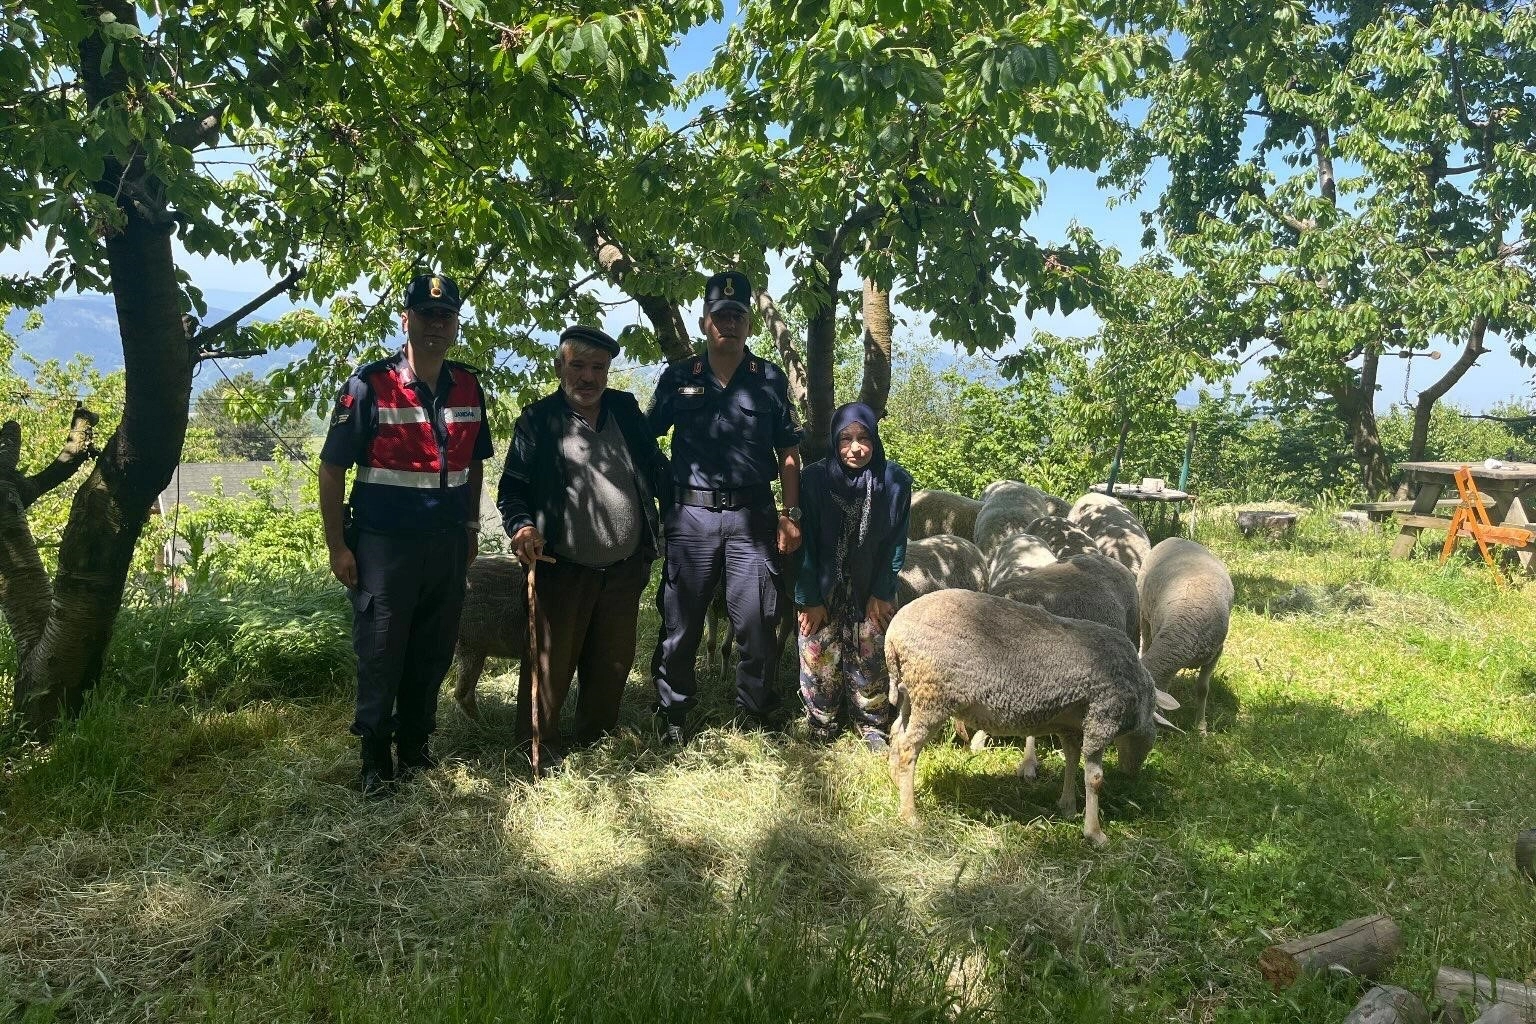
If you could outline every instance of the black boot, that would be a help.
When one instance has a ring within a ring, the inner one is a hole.
[[[430,754],[429,737],[424,735],[397,735],[396,740],[399,771],[398,776],[401,781],[408,781],[418,773],[436,768],[439,762]]]
[[[395,773],[390,739],[366,737],[361,740],[361,757],[362,765],[358,788],[366,800],[380,800],[388,796],[393,788]]]

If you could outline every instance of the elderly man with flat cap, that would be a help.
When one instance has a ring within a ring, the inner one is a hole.
[[[746,348],[752,326],[750,281],[739,272],[712,275],[706,284],[705,312],[699,323],[707,341],[702,353],[670,364],[660,379],[647,415],[656,436],[671,430],[671,463],[675,502],[665,522],[666,566],[659,596],[663,630],[652,663],[667,744],[685,742],[684,724],[697,692],[694,663],[706,613],[723,577],[727,610],[739,652],[736,681],[737,725],[760,729],[779,701],[770,684],[778,655],[777,625],[789,610],[783,596],[779,556],[792,554],[799,546],[800,432],[782,369]],[[776,509],[772,481],[779,480],[784,507]]]
[[[435,726],[438,694],[456,643],[468,565],[477,553],[483,460],[492,455],[482,388],[474,370],[445,356],[459,336],[460,294],[454,279],[440,273],[415,276],[406,290],[402,318],[406,346],[394,355],[363,366],[347,380],[335,404],[321,456],[319,499],[332,572],[348,589],[353,608],[353,640],[358,659],[356,712],[351,731],[361,739],[363,795],[374,799],[385,796],[397,778],[435,766],[428,743]],[[356,465],[347,524],[342,499],[347,468]]]
[[[639,602],[659,550],[659,504],[668,501],[669,478],[666,462],[633,394],[606,387],[610,364],[621,348],[611,336],[593,327],[572,326],[561,335],[554,364],[560,388],[525,408],[517,421],[498,489],[498,506],[514,550],[525,566],[538,562],[535,577],[535,639],[522,663],[518,700],[518,739],[531,738],[534,713],[538,715],[541,765],[561,756],[558,719],[574,674],[578,684],[576,743],[589,744],[615,729],[623,689],[634,660]],[[538,709],[531,705],[533,658],[539,661]]]

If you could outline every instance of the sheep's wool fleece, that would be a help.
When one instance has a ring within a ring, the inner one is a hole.
[[[1009,536],[1000,543],[993,552],[989,561],[987,590],[993,590],[1012,579],[1026,575],[1034,570],[1057,563],[1057,556],[1044,541],[1026,533],[1017,533]]]
[[[932,719],[937,712],[994,735],[1032,735],[1061,729],[1082,729],[1085,750],[1102,749],[1124,732],[1146,727],[1153,718],[1154,688],[1125,632],[1093,622],[1064,619],[1035,607],[1020,605],[994,595],[947,589],[921,598],[898,613],[887,632],[886,652],[893,690],[904,689],[914,718]]]
[[[1093,538],[1100,552],[1121,562],[1133,571],[1139,572],[1151,549],[1150,538],[1137,517],[1119,500],[1107,495],[1091,492],[1084,495],[1074,504],[1067,517],[1073,523]]]
[[[965,537],[942,534],[910,542],[907,546],[905,564],[898,577],[898,596],[900,605],[909,604],[918,597],[943,589],[955,588],[979,591],[986,589],[987,577],[987,562],[981,551]]]
[[[1096,622],[1121,631],[1135,644],[1139,638],[1139,600],[1135,575],[1119,562],[1094,552],[1043,567],[988,591],[1022,604],[1034,605],[1060,617]]]
[[[1097,553],[1099,549],[1091,536],[1063,516],[1049,515],[1035,519],[1026,528],[1026,532],[1044,541],[1059,559],[1066,559],[1078,554]]]
[[[914,490],[911,502],[908,537],[915,540],[947,534],[969,539],[974,535],[976,517],[982,506],[981,501],[948,491],[929,489]]]
[[[1203,545],[1183,538],[1169,537],[1152,549],[1138,581],[1146,664],[1156,680],[1165,682],[1181,669],[1203,666],[1220,654],[1227,636],[1235,593],[1231,577],[1223,563]]]

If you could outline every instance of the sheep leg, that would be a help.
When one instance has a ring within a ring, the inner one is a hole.
[[[1215,666],[1222,652],[1218,651],[1211,659],[1200,668],[1196,689],[1196,702],[1198,706],[1198,733],[1203,737],[1208,735],[1207,714],[1207,705],[1210,683]]]
[[[1069,818],[1074,816],[1077,810],[1076,779],[1082,742],[1080,736],[1073,734],[1062,734],[1058,737],[1062,745],[1065,761],[1062,792],[1058,802],[1058,808],[1063,816]]]
[[[986,748],[989,738],[988,734],[983,730],[978,729],[971,733],[969,744],[970,752],[977,753],[982,751]]]
[[[456,703],[467,717],[473,720],[479,720],[476,690],[487,656],[484,652],[471,651],[460,648],[458,652],[457,665],[458,669],[453,697]]]
[[[1100,792],[1103,786],[1104,772],[1102,761],[1103,747],[1085,754],[1083,767],[1085,792],[1085,807],[1083,829],[1083,835],[1094,847],[1103,847],[1108,840],[1102,829],[1100,819]]]
[[[1035,781],[1038,776],[1040,762],[1036,750],[1036,736],[1030,735],[1025,738],[1024,756],[1017,770],[1018,776],[1028,781]]]
[[[892,744],[891,761],[893,774],[896,778],[900,796],[900,817],[910,825],[916,825],[918,821],[915,805],[915,770],[918,757],[934,724],[925,719],[910,718],[900,734],[899,740]]]

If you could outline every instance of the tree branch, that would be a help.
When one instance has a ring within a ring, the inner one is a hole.
[[[99,419],[98,413],[76,404],[66,441],[52,463],[37,473],[19,480],[15,486],[23,508],[30,507],[38,497],[60,485],[74,474],[83,463],[97,454],[93,430]]]
[[[790,397],[798,405],[803,421],[808,415],[807,373],[804,358],[797,346],[794,333],[778,308],[772,295],[764,289],[757,292],[756,305],[764,327],[775,344],[781,365],[788,379]]]

